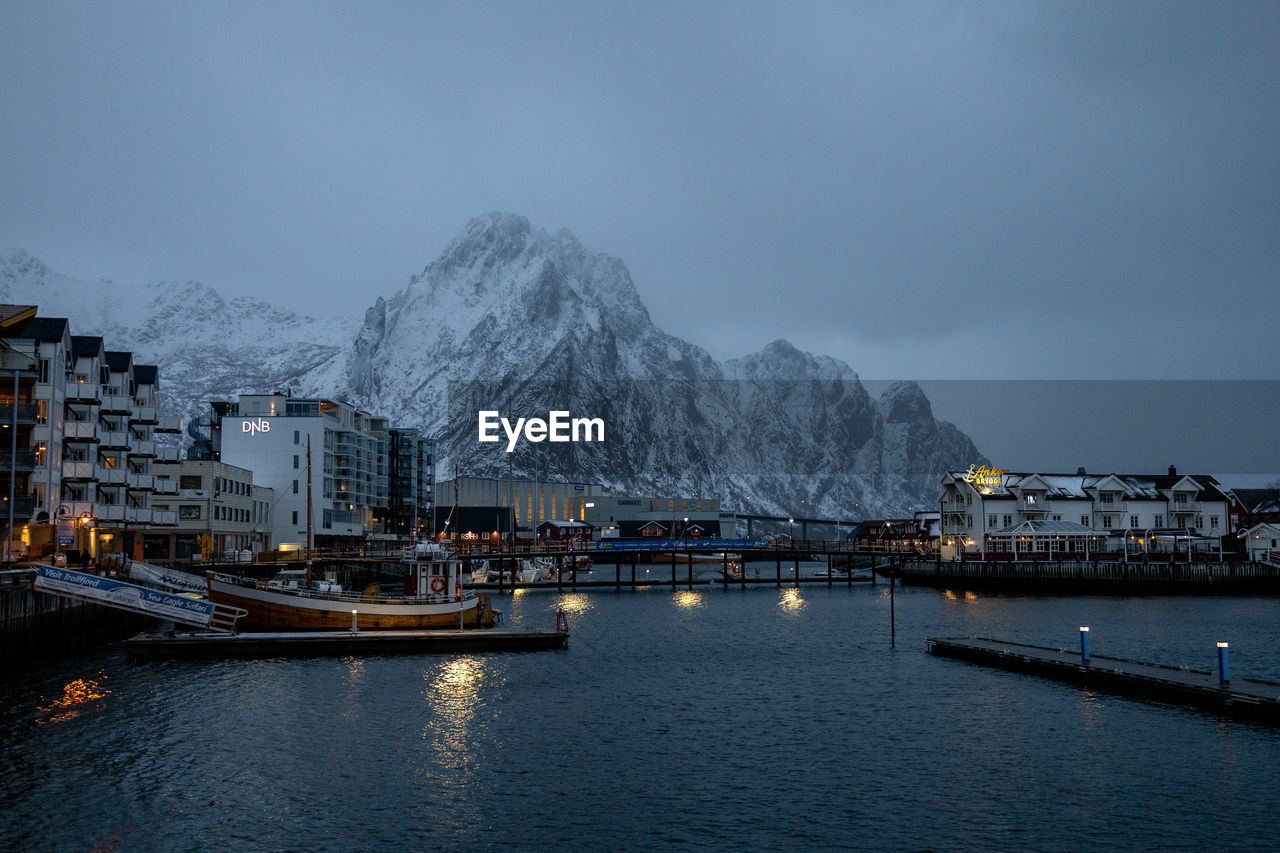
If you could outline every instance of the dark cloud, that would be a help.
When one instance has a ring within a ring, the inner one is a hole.
[[[727,357],[781,336],[877,376],[1144,377],[1276,377],[1273,296],[1280,260],[1276,141],[1280,136],[1280,6],[1258,3],[775,4],[695,3],[210,4],[9,2],[0,8],[0,243],[26,247],[66,274],[134,280],[199,277],[231,293],[260,293],[302,310],[340,309],[357,316],[376,294],[388,294],[435,256],[470,216],[493,209],[520,212],[549,231],[567,226],[589,247],[623,257],[659,325]]]

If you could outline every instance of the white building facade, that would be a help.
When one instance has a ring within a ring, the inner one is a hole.
[[[281,394],[243,395],[235,402],[215,402],[212,442],[215,459],[252,472],[254,483],[272,489],[275,498],[269,514],[273,547],[306,547],[308,475],[310,479],[312,542],[318,546],[340,546],[342,542],[361,538],[386,511],[389,500],[387,420],[359,410],[343,402],[317,398],[296,398]]]
[[[1217,553],[1227,526],[1228,498],[1211,475],[1179,475],[1173,467],[1165,475],[1131,474],[1047,474],[983,468],[949,472],[943,478],[939,507],[942,517],[940,554],[943,560],[967,558],[1088,558],[1102,555],[1169,552],[1196,548]]]

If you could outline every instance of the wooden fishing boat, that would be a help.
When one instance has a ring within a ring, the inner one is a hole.
[[[350,630],[354,626],[360,630],[404,630],[459,627],[494,627],[499,615],[490,605],[489,595],[462,590],[461,560],[436,543],[420,543],[404,553],[404,594],[394,595],[370,592],[326,591],[301,585],[270,585],[265,581],[242,578],[210,571],[205,573],[209,599],[217,603],[242,608],[248,612],[237,622],[241,631],[273,631]]]

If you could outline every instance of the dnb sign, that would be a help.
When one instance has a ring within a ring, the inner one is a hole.
[[[246,420],[242,422],[242,432],[254,435],[269,433],[271,425],[268,419],[264,418],[259,418],[255,420]]]

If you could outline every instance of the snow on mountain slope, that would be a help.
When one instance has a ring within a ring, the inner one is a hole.
[[[187,418],[208,418],[207,401],[249,390],[272,390],[291,387],[302,393],[340,394],[346,356],[358,324],[339,318],[318,319],[289,312],[262,300],[248,298],[224,299],[215,289],[199,282],[166,282],[143,285],[125,285],[106,280],[80,281],[59,275],[21,249],[0,255],[0,301],[38,305],[41,315],[68,317],[73,334],[102,336],[108,349],[133,351],[136,361],[160,365],[161,410]]]

